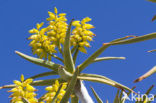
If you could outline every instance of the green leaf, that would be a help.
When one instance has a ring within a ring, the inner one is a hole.
[[[98,103],[103,103],[103,102],[96,92],[92,86],[91,89]]]
[[[94,59],[93,63],[94,62],[97,62],[105,60],[110,60],[123,59],[124,61],[125,57],[102,57]]]
[[[153,84],[146,92],[145,94],[148,95],[149,95],[149,94],[153,88],[154,86]],[[145,102],[146,100],[146,96],[143,96],[143,101],[140,103],[147,103]]]
[[[115,45],[128,44],[140,42],[147,40],[154,39],[156,38],[156,33],[152,33],[145,35],[141,36],[137,36],[137,37],[125,40],[124,40],[117,42],[113,42],[112,45]]]
[[[77,77],[79,73],[79,70],[78,67],[72,77],[71,81],[69,83],[68,88],[67,86],[66,92],[62,99],[60,103],[67,103],[70,97],[70,96],[72,93],[75,87],[77,81]]]
[[[48,86],[54,84],[56,80],[59,80],[59,83],[64,83],[65,81],[59,78],[57,78],[53,79],[39,80],[34,81],[30,84],[33,86]],[[5,85],[1,87],[0,88],[1,89],[13,88],[17,85],[12,84],[10,85]]]
[[[59,74],[54,71],[49,71],[51,72],[46,72],[39,74],[35,75],[31,77],[30,78],[34,79],[47,76],[53,75],[57,75]]]
[[[149,94],[154,87],[154,85],[152,85],[146,92],[145,94],[148,95],[149,95]]]
[[[93,74],[80,74],[82,75],[78,76],[78,79],[90,81],[95,82],[102,83],[113,86],[114,87],[124,90],[124,89],[129,91],[134,92],[134,91],[126,86],[123,85],[119,83],[108,78],[104,76]]]
[[[84,70],[88,65],[92,63],[95,59],[96,58],[106,49],[112,44],[107,43],[109,44],[105,44],[91,55],[90,57],[81,64],[78,66],[80,70],[80,72]]]
[[[120,103],[119,94],[120,90],[119,88],[117,92],[113,103]]]
[[[31,84],[33,86],[46,86],[54,84],[56,80],[59,80],[59,84],[60,83],[66,82],[65,81],[59,78],[54,78],[56,79],[52,79],[40,80],[33,81]]]
[[[71,31],[72,21],[74,20],[72,20],[69,25],[68,28],[65,39],[63,52],[64,56],[63,54],[64,58],[64,62],[65,68],[68,72],[73,73],[73,72],[75,69],[75,67],[71,52],[70,47],[70,37]]]
[[[42,59],[35,58],[27,55],[17,51],[15,53],[22,57],[23,58],[35,64],[48,68],[55,71],[56,73],[58,71],[58,67],[59,67],[62,65],[56,64],[50,61],[46,61]]]
[[[134,81],[134,83],[139,82],[148,77],[151,76],[151,75],[156,73],[156,66],[155,66],[143,75]]]
[[[58,89],[51,103],[55,103],[55,101],[57,98],[57,97],[59,94],[62,87],[62,84],[61,84]]]
[[[131,35],[117,39],[114,40],[109,43],[117,42],[127,39],[131,37],[137,37],[133,35]]]
[[[76,62],[77,56],[79,51],[78,48],[77,48],[73,56],[74,65]]]
[[[72,55],[77,48],[77,46],[74,46],[71,50]]]
[[[63,62],[63,59],[57,56],[58,55],[50,54],[51,56],[57,59],[62,62]]]
[[[148,0],[148,1],[156,3],[156,0]]]
[[[125,103],[126,99],[127,98],[122,99],[123,93],[123,91],[121,91],[120,96],[121,103]],[[129,96],[131,92],[130,90],[127,94],[127,96]],[[137,87],[135,86],[131,89],[133,90]]]

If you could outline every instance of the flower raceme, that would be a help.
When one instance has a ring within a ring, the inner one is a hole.
[[[68,26],[67,22],[66,15],[65,13],[58,13],[57,8],[54,8],[54,13],[49,11],[49,13],[48,11],[49,16],[46,20],[49,22],[48,25],[49,26],[43,27],[44,23],[36,24],[36,28],[34,28],[28,31],[32,34],[29,38],[27,38],[32,40],[29,45],[33,48],[32,49],[33,54],[37,54],[38,57],[47,59],[50,61],[53,53],[57,53],[59,51],[61,54],[62,50],[62,45],[64,42]],[[90,47],[90,45],[88,41],[92,41],[92,39],[94,35],[94,33],[89,30],[95,27],[94,26],[90,24],[86,23],[92,20],[88,17],[85,17],[81,22],[79,21],[74,21],[73,24],[75,27],[72,32],[72,34],[70,38],[71,42],[71,46],[77,46],[80,51],[86,53],[85,47]]]
[[[36,97],[36,93],[33,92],[37,90],[32,86],[29,84],[32,83],[33,80],[31,79],[24,80],[24,76],[22,74],[21,77],[21,81],[19,81],[15,80],[14,83],[16,86],[12,89],[9,91],[7,92],[13,92],[10,97],[12,97],[11,103],[25,103],[21,100],[24,99],[28,100],[30,103],[39,103],[37,99],[34,97]],[[42,103],[41,101],[40,103]]]
[[[38,55],[40,58],[44,58],[50,60],[51,60],[51,55],[52,53],[56,53],[57,51],[56,52],[56,47],[58,47],[60,51],[61,49],[61,45],[64,41],[65,35],[66,35],[67,27],[68,26],[66,22],[67,20],[65,16],[67,15],[64,13],[62,13],[58,14],[57,9],[57,8],[54,9],[55,13],[49,12],[48,11],[49,17],[48,19],[47,17],[47,21],[49,21],[49,25],[48,26],[41,29],[41,28],[43,25],[43,23],[39,24],[36,25],[36,30],[35,28],[30,30],[29,33],[30,33],[34,34],[32,35],[27,39],[32,39],[32,40],[29,45],[33,48],[32,49],[33,53]]]
[[[75,26],[75,27],[72,32],[73,35],[71,37],[71,44],[74,46],[78,46],[78,48],[81,52],[86,53],[86,51],[85,47],[90,47],[90,45],[88,41],[92,41],[93,36],[95,36],[95,34],[89,30],[95,27],[94,26],[90,24],[86,23],[92,20],[88,17],[85,18],[81,21],[75,21],[71,24],[74,26]]]
[[[61,85],[62,85],[61,89],[60,89],[59,93],[56,98],[55,101],[55,103],[60,103],[60,102],[66,91],[65,90],[67,86],[67,83],[60,84],[58,80],[57,80],[54,82],[56,83],[51,86],[46,87],[45,90],[48,91],[42,98],[41,96],[42,100],[43,101],[39,102],[39,101],[36,97],[37,94],[33,92],[37,91],[34,87],[30,85],[33,81],[32,79],[28,79],[24,80],[24,76],[22,74],[21,76],[21,81],[17,81],[17,80],[14,81],[15,87],[8,91],[9,92],[14,92],[9,96],[12,98],[11,103],[24,103],[23,100],[24,99],[28,101],[29,103],[51,103],[53,100],[56,94],[56,93]]]
[[[43,98],[45,102],[46,100],[46,103],[51,103],[56,94],[56,93],[61,85],[61,83],[60,85],[58,80],[57,80],[54,82],[56,83],[51,86],[46,87],[46,91],[48,91],[44,96]],[[62,99],[65,93],[65,90],[67,86],[67,83],[63,83],[63,84],[59,93],[57,96],[56,100],[55,98],[55,103],[60,103],[60,102]]]

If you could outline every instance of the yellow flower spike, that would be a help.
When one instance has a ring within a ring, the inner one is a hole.
[[[58,12],[56,7],[55,6],[54,11],[57,15]]]
[[[16,80],[16,81],[13,82],[17,85],[14,87],[14,88],[7,92],[13,92],[10,97],[12,98],[11,103],[18,103],[19,101],[19,103],[23,100],[21,99],[24,98],[28,100],[28,102],[33,103],[38,103],[38,100],[35,98],[36,94],[34,92],[36,89],[29,84],[32,82],[32,79],[28,79],[24,81],[24,75],[21,75],[21,82]]]
[[[45,89],[49,92],[45,94],[43,98],[45,99],[43,100],[47,102],[45,103],[51,103],[52,100],[56,94],[57,91],[60,85],[59,81],[57,80],[54,82],[56,83],[51,86],[49,86],[45,88]],[[65,87],[66,89],[67,83],[63,83],[63,85],[58,95],[57,94],[57,98],[55,102],[58,103],[60,103],[60,101],[64,95],[65,93],[65,89],[64,91]]]
[[[64,43],[64,39],[66,34],[68,24],[66,22],[67,20],[65,16],[67,15],[64,13],[57,14],[58,12],[56,6],[54,9],[54,13],[50,12],[50,11],[48,12],[49,16],[50,17],[46,19],[49,21],[49,25],[47,27],[43,28],[43,23],[39,24],[36,24],[36,29],[33,29],[29,32],[32,33],[36,33],[28,38],[32,40],[29,45],[32,47],[33,54],[36,54],[39,58],[43,58],[46,59],[51,60],[51,56],[49,56],[49,54],[56,53],[58,52],[55,49],[59,47]],[[41,50],[42,49],[44,50]]]
[[[21,78],[21,82],[24,82],[24,75],[22,73]]]

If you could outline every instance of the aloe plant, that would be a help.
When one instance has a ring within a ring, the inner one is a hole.
[[[45,28],[40,29],[44,23],[37,24],[35,29],[30,30],[29,32],[34,34],[27,39],[32,39],[30,45],[32,48],[33,54],[35,54],[39,57],[32,57],[18,51],[16,51],[16,54],[28,61],[35,64],[42,66],[51,70],[50,72],[46,72],[29,77],[34,79],[51,75],[59,75],[59,78],[51,79],[39,80],[35,80],[30,83],[30,85],[35,86],[48,86],[52,85],[52,87],[48,87],[47,90],[49,92],[53,86],[57,88],[54,95],[49,101],[53,103],[57,101],[61,103],[65,103],[69,102],[70,97],[72,103],[77,103],[81,100],[81,103],[95,103],[90,95],[87,90],[83,82],[88,81],[109,85],[117,88],[118,92],[114,101],[114,103],[118,103],[121,98],[122,94],[119,98],[119,92],[124,91],[130,93],[135,93],[134,90],[107,77],[102,75],[94,74],[83,73],[83,70],[91,64],[101,61],[112,60],[116,60],[125,59],[125,57],[99,57],[108,47],[126,44],[131,44],[148,40],[156,38],[156,33],[152,33],[140,36],[127,36],[113,40],[107,43],[103,43],[102,47],[98,49],[83,62],[77,66],[76,64],[76,60],[78,56],[79,52],[87,53],[86,47],[90,47],[89,40],[90,42],[95,35],[89,30],[95,27],[91,24],[85,23],[92,20],[88,17],[84,18],[81,22],[72,20],[69,25],[66,22],[65,13],[58,14],[56,7],[54,13],[48,12],[50,17],[46,19],[49,21],[50,25]],[[98,103],[103,103],[103,102],[92,87],[92,90]],[[47,95],[46,94],[38,99],[37,103],[44,103],[48,99],[45,99]],[[5,85],[0,88],[17,88],[17,83],[10,85]],[[50,59],[53,58],[60,60],[63,64],[54,63],[56,62]],[[29,103],[29,99],[23,97],[21,100],[24,103]],[[67,84],[67,88],[62,89],[63,82]],[[63,94],[60,100],[59,98],[59,93]],[[55,55],[55,53],[60,53],[62,56]],[[23,80],[21,76],[21,83],[24,83],[24,78]],[[73,26],[76,28],[72,29],[72,27]],[[123,101],[122,103],[124,103],[124,99]],[[57,25],[55,24],[60,23]]]

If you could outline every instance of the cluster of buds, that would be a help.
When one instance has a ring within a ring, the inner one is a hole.
[[[25,99],[31,103],[38,103],[38,100],[34,97],[36,97],[36,93],[33,92],[37,90],[32,86],[29,84],[33,82],[33,80],[31,79],[24,80],[24,76],[22,74],[21,77],[21,81],[19,81],[15,80],[14,83],[16,86],[12,89],[9,91],[7,92],[13,92],[10,97],[12,97],[11,103],[24,103],[23,100],[24,99]],[[40,103],[42,103],[41,101]]]
[[[43,100],[47,102],[45,103],[51,103],[56,94],[56,93],[61,85],[61,83],[60,85],[58,80],[57,80],[54,82],[56,83],[51,86],[46,87],[46,91],[49,91],[44,95]],[[60,102],[62,99],[66,91],[65,90],[67,86],[67,83],[63,83],[58,95],[57,96],[55,100],[55,103],[60,103]]]
[[[93,36],[95,36],[95,34],[91,31],[89,30],[95,27],[94,26],[90,24],[86,23],[92,20],[90,19],[92,18],[87,17],[85,18],[81,21],[75,21],[71,24],[74,26],[75,26],[75,27],[72,32],[73,35],[71,37],[71,44],[74,46],[78,46],[78,48],[81,52],[86,53],[86,51],[85,47],[90,47],[90,45],[88,41],[92,41]]]
[[[54,13],[49,11],[48,14],[49,14],[49,18],[47,18],[47,20],[49,23],[49,25],[45,27],[43,27],[43,25],[44,23],[37,24],[36,26],[37,27],[32,29],[28,32],[32,34],[28,39],[30,39],[32,40],[29,45],[33,48],[32,49],[33,54],[37,54],[38,57],[42,59],[43,58],[47,59],[50,61],[53,53],[57,53],[57,51],[62,52],[62,45],[64,42],[68,26],[69,25],[65,22],[67,21],[65,13],[60,13],[58,14],[57,8],[54,8]],[[77,46],[80,51],[86,53],[86,51],[85,47],[90,47],[90,45],[88,41],[92,41],[92,39],[95,34],[88,29],[90,29],[94,28],[94,26],[90,24],[88,24],[86,23],[92,20],[88,17],[85,17],[81,22],[79,21],[75,21],[71,24],[75,27],[72,32],[71,39],[70,37],[71,42],[71,46]],[[57,47],[57,50],[56,49]]]
[[[40,29],[43,25],[43,23],[39,24],[36,25],[36,29],[34,28],[29,31],[29,33],[30,33],[34,34],[32,35],[27,39],[32,39],[32,40],[29,45],[32,47],[33,54],[37,54],[39,57],[40,58],[44,58],[50,60],[51,60],[51,57],[52,53],[56,53],[57,51],[56,52],[56,47],[58,47],[60,51],[61,49],[61,45],[64,41],[65,35],[66,35],[67,27],[68,26],[66,22],[67,20],[65,16],[67,15],[64,13],[60,13],[59,15],[56,7],[54,11],[56,13],[48,12],[49,16],[49,18],[47,18],[47,21],[49,21],[49,25],[47,27]]]

